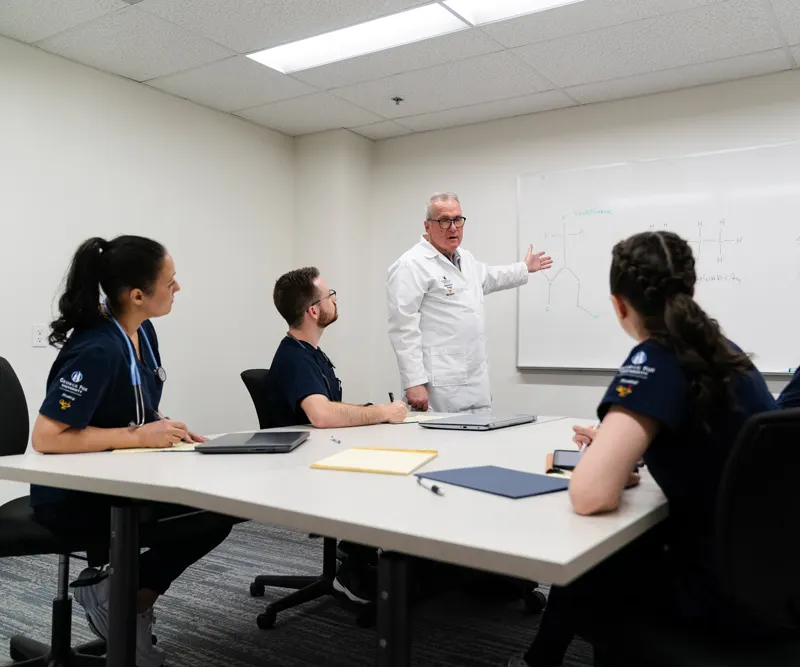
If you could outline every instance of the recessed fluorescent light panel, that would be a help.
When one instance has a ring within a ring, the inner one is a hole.
[[[584,0],[445,0],[444,4],[473,25],[479,25],[542,11],[583,1]]]
[[[370,53],[376,52],[469,28],[464,22],[439,4],[425,6],[321,35],[254,53],[247,57],[283,73],[289,73],[343,60]]]

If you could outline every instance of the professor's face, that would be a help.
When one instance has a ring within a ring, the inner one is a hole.
[[[462,242],[463,234],[463,226],[458,227],[455,222],[446,223],[463,217],[460,202],[450,200],[433,203],[430,219],[425,222],[425,227],[431,243],[441,252],[447,255],[452,255]]]

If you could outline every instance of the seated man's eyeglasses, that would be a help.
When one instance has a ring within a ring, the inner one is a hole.
[[[466,222],[466,218],[462,216],[451,218],[444,217],[439,219],[432,219],[427,222],[437,222],[442,230],[448,229],[451,225],[455,225],[457,229],[458,228],[462,228]]]
[[[309,308],[320,303],[325,299],[335,297],[337,293],[336,290],[330,289],[329,294],[313,302],[308,306]]]

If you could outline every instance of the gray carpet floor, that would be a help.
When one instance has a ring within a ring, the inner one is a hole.
[[[266,632],[256,628],[255,617],[269,601],[286,592],[269,588],[264,599],[249,597],[249,583],[255,574],[317,574],[321,566],[322,541],[277,528],[250,523],[239,525],[223,545],[184,574],[156,605],[158,644],[168,652],[168,667],[350,667],[374,665],[375,630],[357,627],[353,615],[329,597],[280,614],[275,628]],[[420,604],[413,609],[413,665],[429,667],[502,667],[511,654],[522,652],[535,634],[539,617],[527,614],[521,602],[488,605],[464,593],[451,593]],[[0,638],[3,654],[7,651],[7,639],[14,634],[26,634],[44,642],[49,638],[50,604],[56,588],[56,557],[36,557],[0,560]],[[575,640],[564,663],[565,667],[587,667],[592,664],[590,647]],[[76,604],[72,632],[77,642],[93,639]],[[71,576],[76,577],[83,564],[74,562]]]

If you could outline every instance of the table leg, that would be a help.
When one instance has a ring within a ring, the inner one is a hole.
[[[113,506],[111,510],[109,628],[107,650],[107,667],[135,667],[139,549],[139,510],[135,505]]]
[[[408,560],[405,555],[394,553],[381,553],[379,563],[377,613],[377,667],[409,667],[411,653]]]

